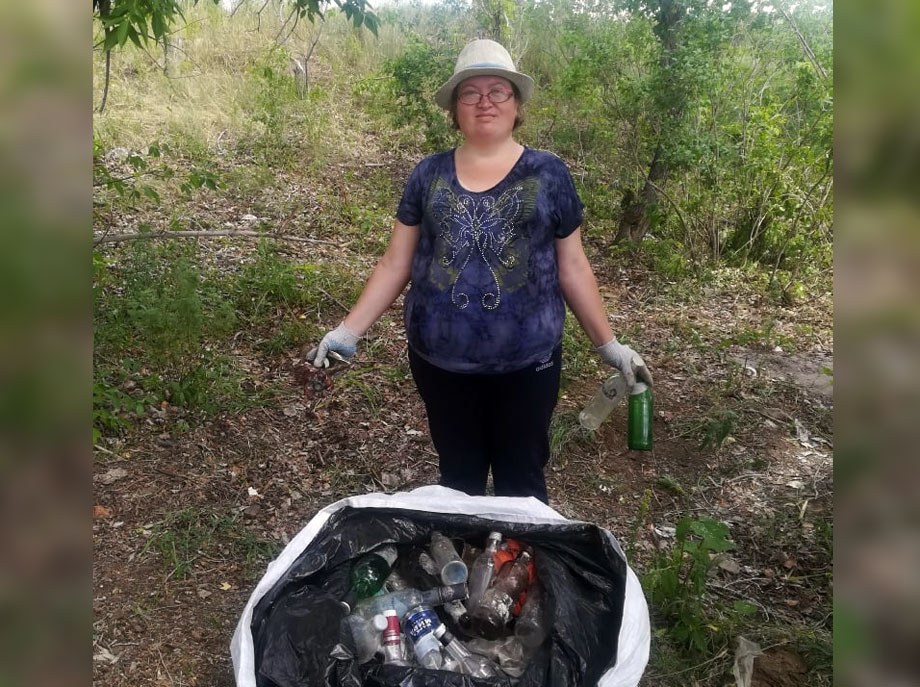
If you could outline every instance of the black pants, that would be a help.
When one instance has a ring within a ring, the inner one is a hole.
[[[484,495],[490,467],[496,496],[533,496],[547,503],[547,494],[543,469],[549,458],[549,423],[557,401],[560,382],[561,350],[559,346],[547,362],[506,374],[470,374],[450,372],[429,363],[409,349],[409,359],[411,371],[426,408],[431,436],[438,454],[442,485],[474,495]]]

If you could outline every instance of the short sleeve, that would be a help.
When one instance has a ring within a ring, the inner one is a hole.
[[[583,223],[583,205],[577,192],[570,172],[564,162],[559,160],[553,171],[553,181],[554,191],[553,196],[555,200],[554,216],[556,220],[555,237],[560,239],[569,236]]]
[[[419,163],[413,170],[407,182],[395,216],[399,221],[408,226],[417,226],[422,222],[424,202],[424,189],[422,169],[422,163]]]

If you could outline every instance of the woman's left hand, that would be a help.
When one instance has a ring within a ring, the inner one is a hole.
[[[631,348],[618,342],[615,337],[607,343],[597,348],[598,352],[604,361],[621,372],[628,386],[631,387],[635,385],[637,378],[652,387],[652,376],[642,357]]]

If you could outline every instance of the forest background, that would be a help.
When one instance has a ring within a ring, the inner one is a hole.
[[[830,684],[831,481],[830,477],[833,62],[831,6],[805,3],[483,1],[332,7],[246,0],[235,5],[124,1],[95,5],[94,232],[93,440],[95,451],[94,677],[102,684],[217,684],[228,679],[226,647],[235,617],[271,555],[322,505],[356,492],[401,490],[437,479],[423,415],[408,374],[397,306],[372,330],[356,366],[339,376],[327,398],[306,398],[291,374],[302,349],[339,321],[384,248],[403,183],[416,160],[459,141],[430,96],[450,73],[459,47],[476,36],[499,39],[538,85],[518,138],[567,160],[586,208],[585,241],[620,338],[643,352],[655,371],[658,443],[650,459],[624,451],[622,417],[593,434],[580,429],[575,418],[604,375],[570,316],[562,394],[552,431],[551,502],[561,513],[607,526],[624,542],[652,604],[655,637],[647,684],[726,684],[739,634],[761,643],[771,661],[759,658],[761,684]]]

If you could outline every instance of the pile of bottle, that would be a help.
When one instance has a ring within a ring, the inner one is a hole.
[[[464,541],[461,556],[451,539],[439,532],[433,532],[427,550],[414,549],[403,551],[399,566],[395,565],[400,555],[395,545],[383,545],[357,559],[350,570],[347,593],[342,602],[348,611],[345,621],[353,636],[359,663],[382,659],[384,663],[458,672],[477,677],[520,676],[533,653],[548,636],[542,597],[531,548],[516,540],[503,538],[500,532],[490,532],[481,550]],[[411,571],[411,577],[425,589],[412,587],[398,568]]]

